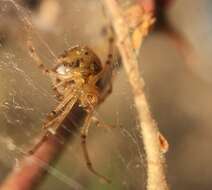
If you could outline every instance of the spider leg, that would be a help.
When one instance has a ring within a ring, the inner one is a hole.
[[[69,113],[73,106],[76,102],[78,98],[78,96],[74,95],[73,97],[73,95],[69,97],[69,101],[66,106],[65,104],[64,107],[65,109],[53,119],[52,120],[47,122],[47,123],[43,125],[44,130],[45,128],[44,134],[39,141],[29,152],[29,154],[33,154],[47,139],[49,135],[55,135],[57,133],[57,129],[62,125],[62,123],[66,117]]]
[[[59,91],[57,88],[53,88],[55,95],[59,101],[62,101],[64,97],[65,96],[61,93]]]
[[[98,119],[97,117],[93,116],[91,118],[93,124],[98,127],[103,127],[109,129],[111,129],[115,127],[115,126],[110,125],[106,124]]]
[[[32,57],[34,61],[37,65],[42,71],[43,73],[49,76],[52,74],[54,74],[54,72],[50,69],[47,68],[43,63],[41,59],[37,53],[35,49],[31,40],[29,39],[28,38],[27,45],[29,52],[30,56]]]
[[[70,83],[68,82],[74,81],[74,78],[72,77],[65,78],[59,77],[55,80],[59,80],[60,81],[55,83],[57,84],[54,84],[53,89],[56,89],[62,86],[66,86],[65,85]]]
[[[112,93],[112,82],[110,81],[103,92],[101,93],[99,99],[99,103],[104,101],[107,96]]]
[[[57,130],[60,126],[66,117],[69,113],[72,108],[77,101],[78,97],[78,95],[74,93],[75,94],[71,93],[55,108],[55,110],[51,112],[51,116],[55,117],[53,118],[52,118],[43,125],[43,128],[47,129],[49,131],[53,134],[55,134]]]
[[[113,64],[114,58],[113,53],[114,55],[115,49],[114,39],[111,34],[108,40],[109,41],[108,48],[108,52],[107,59],[101,72],[95,76],[94,75],[94,79],[90,80],[92,81],[92,85],[96,85],[97,81],[99,81],[101,78],[101,83],[106,84],[106,86],[102,92],[99,97],[99,102],[103,102],[108,95],[112,92],[112,83],[111,79],[113,74]],[[112,34],[112,30],[111,28],[111,32]]]
[[[57,76],[56,81],[53,85],[53,89],[55,93],[57,98],[61,101],[63,100],[67,93],[67,92],[70,93],[68,89],[65,89],[66,85],[66,84],[70,84],[70,81],[73,81],[73,77],[71,77],[64,79],[60,77],[58,77]],[[64,88],[62,93],[60,87],[63,87]],[[53,71],[54,73],[54,70]]]
[[[55,108],[53,112],[56,113],[57,113],[63,109],[70,101],[70,99],[71,99],[75,96],[77,95],[73,94],[75,95],[72,94],[73,90],[71,89],[72,90],[68,90],[64,97],[65,98],[61,101],[63,102],[59,102],[61,103]]]
[[[112,66],[113,61],[114,47],[114,39],[111,35],[111,38],[110,36],[108,40],[109,42],[108,53],[106,63],[105,63],[103,68],[101,72],[94,77],[93,81],[94,85],[101,77],[102,79],[103,74],[109,72],[107,71],[113,69],[111,68]]]
[[[85,124],[82,129],[81,132],[81,142],[83,153],[85,158],[86,164],[89,170],[95,175],[104,181],[108,183],[111,183],[110,179],[109,179],[106,177],[97,172],[93,167],[88,151],[87,146],[86,140],[89,127],[90,127],[91,122],[91,118],[92,118],[90,113],[89,112],[85,120]]]

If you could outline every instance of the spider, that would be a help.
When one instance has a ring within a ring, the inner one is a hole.
[[[86,144],[86,139],[89,127],[91,123],[92,119],[92,114],[94,111],[94,107],[105,98],[101,96],[100,90],[97,85],[103,74],[108,71],[113,60],[113,54],[114,42],[113,38],[109,38],[109,50],[107,60],[104,66],[102,64],[99,58],[89,47],[83,46],[76,46],[69,49],[62,54],[58,57],[56,65],[50,69],[46,67],[43,63],[41,59],[38,55],[30,40],[28,42],[28,46],[29,52],[31,56],[34,60],[37,65],[43,72],[45,74],[51,78],[53,85],[53,89],[55,90],[59,103],[54,110],[50,112],[47,118],[42,127],[43,127],[45,131],[44,135],[40,141],[36,144],[30,152],[32,155],[38,147],[45,141],[46,137],[50,134],[55,135],[63,122],[77,101],[79,102],[79,106],[83,108],[87,113],[84,125],[81,129],[81,143],[84,155],[88,169],[94,174],[110,184],[110,180],[106,177],[100,174],[93,168],[88,152]],[[111,82],[109,85],[111,89]]]

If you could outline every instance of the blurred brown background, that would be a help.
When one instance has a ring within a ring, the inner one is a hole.
[[[211,21],[212,3],[208,0],[176,0],[168,11],[168,17],[170,21],[192,45],[193,51],[187,52],[189,59],[185,59],[167,35],[161,32],[152,32],[145,41],[141,49],[140,60],[140,70],[146,82],[146,92],[151,109],[160,129],[169,142],[171,148],[166,155],[167,161],[166,171],[171,189],[192,190],[199,189],[210,190],[212,183],[212,172],[210,147],[212,142],[212,124],[211,120],[212,110],[211,99],[212,93],[211,54],[212,30]],[[33,143],[34,138],[41,132],[40,127],[45,116],[57,103],[52,92],[50,80],[40,72],[27,53],[25,21],[29,19],[33,25],[32,31],[29,32],[34,44],[45,63],[50,67],[54,60],[45,44],[57,55],[73,45],[86,44],[96,51],[104,63],[107,52],[107,41],[100,31],[106,24],[106,20],[103,15],[100,2],[96,0],[85,1],[81,0],[70,1],[44,0],[35,5],[33,1],[24,1],[20,0],[14,1],[22,5],[18,10],[10,0],[0,0],[0,118],[1,128],[0,143],[0,177],[2,182],[13,165],[18,164],[18,160],[29,145]],[[103,184],[87,170],[81,150],[79,136],[75,138],[74,142],[70,143],[58,163],[49,169],[50,173],[39,189],[41,190],[48,189],[76,189],[76,182],[84,189],[124,189],[128,190],[145,189],[145,163],[142,139],[138,136],[136,111],[133,104],[131,91],[123,68],[116,68],[113,84],[113,92],[99,108],[95,114],[103,122],[117,127],[111,130],[93,127],[89,130],[88,144],[94,167],[103,174],[110,177],[113,181],[112,185]],[[113,63],[117,65],[117,58]]]

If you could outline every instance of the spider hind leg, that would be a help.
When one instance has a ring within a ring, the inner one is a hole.
[[[81,143],[83,151],[83,152],[85,159],[87,167],[91,172],[102,180],[107,183],[111,183],[111,180],[97,172],[93,167],[93,165],[90,158],[87,147],[87,141],[86,141],[88,130],[90,126],[92,117],[91,117],[90,113],[85,120],[85,125],[83,127],[81,131]]]

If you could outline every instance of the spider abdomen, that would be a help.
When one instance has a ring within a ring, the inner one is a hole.
[[[77,46],[75,47],[70,49],[66,51],[60,56],[59,55],[58,61],[59,63],[55,70],[58,74],[63,75],[76,75],[77,77],[81,77],[85,79],[89,77],[91,75],[93,76],[99,74],[97,73],[101,72],[102,68],[101,62],[97,55],[89,48],[84,46]]]

